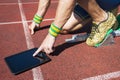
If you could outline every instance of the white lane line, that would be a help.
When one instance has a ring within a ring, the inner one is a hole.
[[[21,4],[36,4],[37,3],[38,5],[38,2],[25,2]],[[58,3],[58,1],[51,1],[51,3]]]
[[[0,5],[15,5],[19,3],[17,3],[0,3]]]
[[[23,22],[21,21],[15,21],[13,22],[0,22],[0,25],[13,24],[18,24]],[[42,21],[53,21],[54,19],[55,18],[51,18],[49,19],[45,19]],[[32,20],[27,20],[29,21],[23,21],[27,23],[29,22],[32,22]]]
[[[12,24],[18,24],[23,22],[21,21],[16,21],[14,22],[0,22],[0,25]]]
[[[120,76],[120,71],[116,71],[118,72],[114,72],[105,74],[92,77],[83,79],[84,80],[109,80],[113,78],[119,78]]]
[[[15,5],[19,3],[17,3],[0,3],[0,5]],[[38,2],[22,2],[24,3],[20,3],[23,4],[38,4]],[[51,3],[58,3],[58,1],[51,1]]]
[[[22,5],[20,0],[18,0],[19,7],[22,20],[24,30],[26,39],[27,47],[29,49],[34,48],[34,44],[33,44],[31,36],[28,28],[28,24],[27,24],[25,15],[23,9]],[[33,68],[32,70],[33,76],[33,80],[44,80],[41,69],[40,67],[36,67],[38,68]]]

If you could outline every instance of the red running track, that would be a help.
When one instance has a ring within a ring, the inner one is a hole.
[[[49,9],[42,24],[40,25],[44,28],[41,30],[37,31],[35,35],[31,36],[28,31],[28,27],[26,28],[31,21],[33,16],[37,10],[38,0],[1,0],[0,3],[0,54],[0,80],[106,80],[120,80],[120,46],[120,38],[115,38],[115,44],[110,46],[106,46],[97,48],[90,47],[85,44],[85,42],[78,43],[72,44],[66,44],[64,40],[67,38],[70,38],[72,34],[63,35],[59,35],[55,44],[56,51],[55,49],[55,51],[56,55],[52,55],[49,57],[53,60],[52,61],[48,63],[31,70],[28,71],[19,75],[15,76],[10,72],[4,60],[5,57],[34,47],[38,47],[42,42],[46,35],[48,31],[48,26],[54,19],[56,9],[58,2],[58,0],[53,0]],[[35,74],[36,75],[38,76],[36,78]],[[25,38],[28,37],[28,39]]]

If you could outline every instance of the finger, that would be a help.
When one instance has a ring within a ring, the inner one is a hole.
[[[33,35],[34,34],[34,30],[30,25],[29,30],[30,28],[30,34]]]
[[[31,35],[35,34],[34,33],[35,24],[32,24],[30,29],[31,31]]]
[[[49,54],[53,52],[54,51],[50,48],[47,48],[43,50],[47,53],[45,54]]]
[[[51,48],[49,48],[49,53],[48,54],[52,53],[53,51],[53,49]]]
[[[36,53],[33,54],[34,57],[42,50],[41,47],[37,49],[38,50],[34,52]]]
[[[34,33],[35,23],[33,21],[29,27],[31,35],[35,34]]]
[[[39,29],[39,24],[33,23],[31,27],[31,35],[35,34],[35,32],[37,29],[38,27]]]
[[[35,34],[34,33],[34,29],[31,29],[31,35]]]

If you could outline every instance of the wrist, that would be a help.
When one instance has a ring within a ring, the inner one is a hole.
[[[56,37],[52,36],[49,32],[47,36],[52,38],[53,39],[57,38]]]
[[[58,27],[53,23],[52,23],[49,29],[49,34],[54,37],[56,38],[59,34],[62,29]]]
[[[43,18],[44,17],[37,15],[39,14],[35,14],[33,20],[33,22],[37,23],[35,24],[40,24],[42,22]]]

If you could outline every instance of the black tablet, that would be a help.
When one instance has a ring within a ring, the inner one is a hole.
[[[34,48],[29,50],[28,50],[18,53],[14,55],[9,56],[5,58],[5,62],[6,62],[11,72],[16,75],[31,69],[35,67],[39,66],[52,60],[43,52],[41,52],[35,57],[32,56],[33,54],[37,49],[38,48]]]

